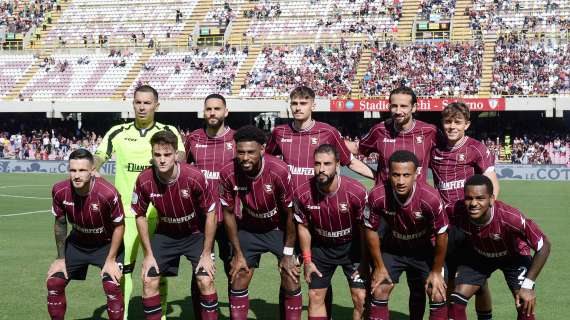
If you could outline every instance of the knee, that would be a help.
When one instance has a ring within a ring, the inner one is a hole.
[[[162,277],[157,276],[159,277],[149,277],[147,281],[143,281],[143,291],[144,297],[151,297],[157,295],[159,291],[159,287],[160,279]]]
[[[394,287],[394,284],[381,284],[373,293],[373,298],[379,300],[388,300],[391,292]]]
[[[366,290],[364,289],[352,289],[351,292],[352,299],[355,309],[361,311],[365,308],[364,307],[366,296]]]
[[[309,298],[309,302],[313,305],[323,305],[326,294],[326,289],[309,289],[309,293],[308,294]]]
[[[199,289],[202,293],[207,292],[211,292],[209,291],[215,290],[214,285],[214,283],[210,277],[205,275],[199,275],[197,276],[196,277],[196,283]]]
[[[63,293],[67,284],[67,280],[66,280],[64,275],[61,271],[52,275],[47,279],[46,284],[48,290],[48,294],[52,295],[53,294],[59,294]]]

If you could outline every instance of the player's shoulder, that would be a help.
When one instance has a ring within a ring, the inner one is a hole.
[[[101,177],[97,177],[94,181],[95,181],[97,187],[100,188],[101,192],[116,193],[118,193],[117,189],[116,189],[112,183]]]
[[[526,219],[523,213],[519,209],[509,205],[499,200],[494,200],[494,210],[495,217],[499,218],[503,222],[509,225],[514,226],[521,225],[519,224],[524,223],[524,219]]]
[[[374,186],[369,192],[369,200],[373,199],[371,200],[385,199],[387,195],[388,191],[388,189],[385,184],[381,183],[379,183]]]
[[[317,130],[329,132],[335,132],[333,133],[339,132],[338,129],[329,124],[325,122],[317,121],[316,120],[313,129],[313,130]]]
[[[174,126],[157,122],[155,122],[155,127],[157,131],[161,131],[163,130],[170,131],[174,133],[179,133],[177,128]]]
[[[55,183],[52,188],[52,194],[55,196],[57,196],[63,193],[64,193],[71,188],[71,184],[69,179],[65,179]]]
[[[127,132],[130,130],[135,129],[134,122],[130,122],[126,123],[120,124],[114,126],[109,129],[106,135],[107,136],[111,139],[122,133]]]
[[[206,136],[205,132],[203,128],[200,128],[192,131],[188,134],[186,139],[189,140],[199,140],[205,138]]]
[[[233,161],[229,161],[222,165],[221,169],[220,170],[220,177],[228,177],[234,174],[235,170],[235,164],[236,166],[235,160],[231,160]]]
[[[275,126],[271,133],[272,136],[276,137],[281,136],[287,133],[291,133],[293,131],[290,124],[282,124]]]
[[[418,196],[422,198],[426,198],[433,199],[433,198],[440,199],[439,193],[437,189],[436,189],[432,186],[424,182],[422,182],[418,181],[416,185],[417,186]]]
[[[434,125],[420,120],[414,120],[415,122],[415,127],[418,129],[433,131],[433,133],[437,133],[438,128]]]
[[[141,183],[145,183],[154,179],[154,169],[152,166],[143,170],[138,176],[137,181],[139,181]]]
[[[469,137],[468,136],[465,142],[465,148],[475,151],[480,152],[484,151],[487,152],[488,150],[487,146],[482,142],[476,139]]]
[[[287,164],[282,160],[272,155],[266,154],[264,154],[263,158],[266,163],[266,167],[270,172],[272,174],[286,177],[289,174],[289,170]]]
[[[185,163],[180,163],[180,175],[189,178],[196,178],[196,176],[198,176],[203,177],[203,176],[200,170],[196,167],[192,165]]]
[[[306,200],[311,197],[311,192],[313,183],[313,178],[312,178],[305,181],[297,186],[294,191],[294,196],[300,200],[301,202],[305,202],[303,201]]]

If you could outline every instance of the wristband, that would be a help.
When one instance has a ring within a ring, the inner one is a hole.
[[[311,263],[312,262],[311,257],[312,259],[311,251],[306,251],[302,253],[303,259],[303,263],[306,265]]]
[[[294,253],[294,248],[292,247],[284,247],[283,252],[284,255],[288,256],[292,256]]]
[[[522,283],[521,288],[527,289],[531,290],[534,289],[535,281],[532,280],[526,277]]]

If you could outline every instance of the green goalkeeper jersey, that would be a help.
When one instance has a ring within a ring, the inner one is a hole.
[[[115,186],[121,195],[122,201],[125,211],[125,216],[134,216],[131,212],[130,208],[133,191],[139,173],[150,166],[150,162],[152,158],[150,140],[155,133],[164,130],[173,132],[178,137],[178,151],[185,152],[184,147],[184,143],[178,131],[175,127],[162,124],[155,122],[151,128],[145,129],[140,129],[136,127],[134,122],[113,126],[106,134],[96,150],[95,155],[100,158],[106,161],[110,159],[113,153],[116,155],[115,182]]]

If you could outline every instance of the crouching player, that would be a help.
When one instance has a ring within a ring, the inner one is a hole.
[[[365,187],[357,181],[346,176],[340,177],[340,160],[338,151],[331,144],[323,144],[314,151],[314,177],[299,186],[295,193],[295,218],[298,224],[298,235],[303,256],[306,281],[309,285],[309,320],[325,320],[330,317],[325,306],[325,297],[335,271],[338,266],[342,267],[349,284],[352,299],[354,306],[353,319],[362,319],[366,294],[364,279],[368,276],[368,265],[364,248],[362,220],[367,196]]]
[[[69,163],[69,170],[70,178],[55,184],[52,190],[53,204],[52,209],[55,216],[54,230],[58,254],[58,258],[52,263],[47,274],[48,304],[48,311],[51,319],[64,319],[66,308],[65,286],[72,280],[85,280],[89,264],[100,268],[104,291],[107,297],[107,311],[110,320],[123,320],[124,307],[123,296],[120,289],[119,282],[122,276],[124,215],[119,194],[113,186],[102,178],[95,178],[94,160],[91,153],[85,149],[80,149],[71,153]],[[72,224],[72,231],[67,236],[67,220]]]
[[[465,320],[468,300],[474,295],[497,268],[501,270],[514,297],[519,320],[526,320],[535,319],[534,315],[536,295],[534,289],[534,284],[550,253],[550,243],[546,237],[534,221],[525,217],[520,211],[504,203],[494,199],[492,180],[483,175],[474,175],[466,181],[464,199],[448,209],[453,211],[458,227],[464,231],[473,251],[465,256],[458,266],[454,292],[451,296],[451,310],[455,320]],[[536,253],[531,257],[531,248]]]
[[[144,252],[142,268],[144,313],[147,320],[160,320],[162,315],[159,290],[160,277],[177,276],[181,256],[185,256],[192,264],[200,293],[201,318],[206,320],[218,318],[218,300],[214,284],[215,267],[211,254],[216,227],[215,203],[216,199],[209,185],[200,170],[190,165],[175,161],[178,148],[177,136],[169,131],[159,131],[151,137],[153,167],[143,170],[137,179],[132,200],[132,210],[135,214],[137,226]],[[145,214],[150,203],[157,209],[159,220],[155,234],[151,241],[148,231],[148,225]],[[204,215],[205,219],[200,219],[199,215]],[[201,225],[200,221],[205,221],[205,225]]]

